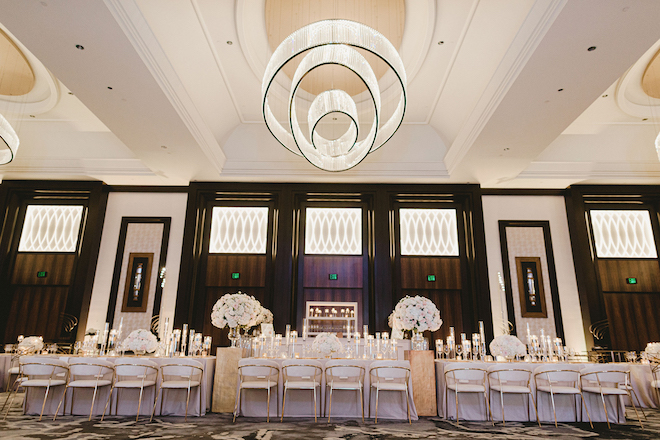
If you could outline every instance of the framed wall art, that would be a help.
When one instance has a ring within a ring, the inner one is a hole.
[[[518,287],[521,311],[521,316],[525,318],[548,318],[546,306],[541,261],[540,257],[515,257],[518,279]]]

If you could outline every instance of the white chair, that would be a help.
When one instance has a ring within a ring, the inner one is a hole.
[[[19,368],[19,375],[16,381],[19,385],[25,389],[32,388],[45,388],[45,394],[39,419],[41,421],[48,396],[50,388],[53,387],[66,385],[69,375],[69,370],[67,362],[56,358],[43,357],[39,356],[25,356],[21,358]],[[14,393],[6,413],[4,417],[6,418],[16,393]]]
[[[240,408],[240,402],[242,390],[247,389],[263,389],[267,391],[267,422],[269,422],[270,411],[271,389],[275,386],[277,396],[279,376],[280,371],[279,366],[276,362],[262,359],[240,359],[238,366],[238,375],[239,379],[233,421],[234,423]]]
[[[653,363],[650,364],[652,376],[651,386],[654,391],[654,393],[659,404],[660,404],[660,363]],[[641,407],[641,402],[640,405]]]
[[[65,403],[63,412],[66,412],[66,391],[70,388],[72,389],[71,402],[71,414],[73,413],[75,390],[80,388],[85,389],[89,389],[93,388],[93,392],[88,420],[91,421],[92,416],[97,393],[99,388],[107,387],[112,385],[114,378],[114,365],[110,362],[98,359],[71,358],[69,364],[70,376],[61,399],[56,410],[53,420],[55,421],[63,400]]]
[[[292,390],[312,390],[314,405],[314,415],[315,423],[317,420],[317,388],[320,390],[323,371],[322,365],[319,361],[309,360],[302,361],[294,360],[285,360],[282,364],[282,372],[284,385],[283,400],[283,404],[281,416],[281,423],[284,417],[287,391]]]
[[[154,387],[154,405],[156,398],[156,383],[159,369],[156,363],[147,359],[133,358],[118,358],[114,365],[115,369],[115,380],[110,391],[101,419],[103,421],[108,405],[112,397],[113,391],[117,389],[117,398],[115,406],[115,413],[116,415],[120,396],[119,390],[128,389],[140,389],[136,419],[136,423],[139,419],[143,392],[145,388]],[[110,415],[112,412],[112,405],[110,405]]]
[[[375,423],[377,423],[379,398],[379,391],[395,391],[404,393],[407,406],[407,414],[410,425],[411,423],[409,392],[410,370],[408,361],[387,361],[375,361],[371,363],[369,367],[370,383],[369,412],[371,407],[371,389],[375,389],[376,395]]]
[[[536,400],[538,403],[538,391],[550,394],[556,428],[557,427],[556,406],[554,396],[558,394],[561,395],[572,395],[576,400],[579,395],[588,417],[592,429],[593,425],[580,387],[580,373],[574,370],[562,369],[552,365],[544,365],[537,367],[534,371],[534,377],[536,389]],[[578,411],[574,405],[576,423],[578,420]]]
[[[199,416],[202,412],[202,398],[201,387],[204,369],[202,363],[193,359],[189,359],[181,358],[172,363],[160,365],[160,370],[162,379],[159,391],[161,399],[161,404],[160,413],[162,414],[163,401],[165,397],[163,390],[180,389],[186,389],[187,393],[185,415],[185,422],[187,418],[191,388],[198,388],[199,396]],[[156,398],[150,420],[152,420],[155,413],[157,400]]]
[[[643,425],[638,413],[631,394],[630,377],[630,370],[628,365],[612,364],[603,364],[584,368],[580,372],[580,382],[582,391],[596,394],[600,394],[608,426],[611,430],[605,399],[605,395],[612,395],[617,396],[617,421],[619,418],[619,397],[626,395],[630,398],[632,405],[642,429]]]
[[[516,394],[527,395],[533,405],[535,412],[538,425],[541,426],[538,415],[538,413],[530,384],[532,374],[531,371],[518,368],[513,368],[507,365],[491,365],[487,370],[490,390],[498,392],[500,396],[503,426],[505,423],[505,417],[504,394]],[[529,412],[529,406],[527,403],[528,420],[532,421]]]
[[[488,375],[485,369],[473,367],[465,367],[459,363],[453,363],[445,366],[445,402],[448,402],[448,390],[452,390],[455,394],[456,416],[457,425],[460,424],[459,419],[459,393],[476,393],[483,394],[487,410],[486,419],[490,418],[492,421],[492,414],[490,409],[488,392],[487,377]]]
[[[334,390],[346,390],[357,391],[361,406],[362,420],[364,423],[364,415],[363,398],[365,367],[339,359],[326,362],[325,367],[325,379],[326,389],[330,387],[328,414],[328,424],[331,418],[332,398]]]

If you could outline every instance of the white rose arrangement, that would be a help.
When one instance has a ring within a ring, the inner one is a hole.
[[[211,321],[214,326],[220,328],[227,326],[230,328],[249,328],[255,326],[262,313],[263,308],[258,300],[251,296],[240,292],[233,294],[225,294],[214,304],[211,315]]]
[[[520,356],[524,356],[526,353],[526,346],[515,336],[506,334],[497,336],[492,340],[489,346],[491,353],[495,356],[509,357]]]
[[[40,353],[44,346],[43,338],[38,336],[32,336],[24,338],[17,346],[19,352],[24,351],[28,352]]]
[[[148,330],[144,329],[138,329],[131,332],[122,344],[122,348],[127,351],[132,351],[135,353],[141,351],[152,353],[158,348],[158,340],[156,336]]]
[[[261,323],[268,324],[273,323],[273,315],[271,311],[262,306],[259,315],[257,319],[256,325],[258,325],[263,324]]]
[[[330,333],[322,332],[317,335],[314,340],[312,344],[312,350],[324,356],[328,356],[334,353],[339,352],[342,348],[342,344],[334,333]]]
[[[645,352],[649,358],[654,359],[660,359],[660,342],[650,342],[652,343],[648,343],[646,347]]]
[[[394,329],[408,331],[415,330],[419,332],[423,332],[427,330],[436,331],[440,328],[443,322],[440,317],[440,313],[436,306],[430,299],[420,296],[411,297],[407,296],[398,302],[393,312],[388,319],[389,326]]]

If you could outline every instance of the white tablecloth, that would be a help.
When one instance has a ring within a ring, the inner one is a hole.
[[[203,378],[201,387],[192,389],[189,402],[188,415],[203,415],[210,409],[213,379],[215,367],[215,356],[194,358],[202,363],[204,370]],[[117,415],[136,415],[138,406],[139,389],[115,389],[111,403],[113,416],[117,407]],[[187,390],[163,390],[164,398],[162,413],[160,411],[160,398],[155,409],[157,415],[178,415],[183,416],[185,412]],[[73,401],[73,415],[84,415],[89,414],[93,389],[75,389],[75,396],[73,390],[69,389],[66,398],[66,414],[71,414]],[[24,414],[39,414],[42,406],[45,389],[29,389],[25,400],[24,409]],[[64,386],[51,388],[44,410],[44,414],[54,414],[63,392]],[[140,408],[140,415],[150,415],[153,408],[154,387],[144,389],[142,404]],[[94,411],[95,415],[101,415],[108,398],[110,387],[99,388],[96,398]],[[148,359],[159,365],[171,363],[176,363],[176,358],[165,358],[149,357]],[[118,358],[112,357],[88,358],[89,360],[101,359],[113,362]],[[70,356],[57,356],[67,362]],[[201,392],[202,409],[199,408],[200,397],[199,392]],[[157,387],[159,387],[161,378],[159,373]],[[117,393],[119,393],[119,400],[117,403]],[[60,408],[60,415],[64,409]],[[106,413],[110,413],[110,407]]]
[[[436,361],[436,377],[438,416],[455,419],[456,415],[455,395],[452,390],[446,390],[444,369],[447,364],[457,362],[466,367],[487,369],[492,363],[473,361],[450,361],[444,359]],[[526,395],[504,394],[505,420],[516,421],[526,421],[530,413],[531,420],[535,420],[534,408]],[[588,423],[587,415],[579,398],[567,395],[555,395],[557,421],[570,422],[575,420],[577,411],[578,419]],[[484,420],[487,413],[483,394],[473,393],[459,393],[459,409],[460,419],[475,420]],[[631,367],[631,377],[638,396],[645,402],[650,403],[650,366],[638,364],[621,364]],[[583,393],[592,422],[606,422],[605,411],[599,394]],[[607,412],[610,423],[625,423],[625,409],[623,400],[613,396],[606,396]],[[539,392],[537,404],[539,419],[543,422],[555,422],[549,393]],[[491,409],[495,420],[502,420],[500,397],[499,392],[491,391],[490,396]],[[582,363],[551,363],[558,369],[568,369],[578,371],[592,364]],[[513,367],[531,371],[543,364],[518,362],[509,364]],[[537,399],[533,374],[530,383],[534,399]],[[648,379],[643,373],[644,369],[649,371]]]
[[[396,391],[379,392],[378,419],[407,419],[407,409],[404,393]],[[357,391],[334,390],[332,400],[332,417],[340,417],[361,418],[361,409]],[[312,390],[288,390],[286,399],[285,417],[314,417],[313,409]],[[267,410],[267,392],[263,390],[247,390],[242,391],[240,415],[251,417],[265,417]],[[346,363],[353,363],[365,367],[364,398],[364,408],[365,418],[375,416],[375,406],[376,400],[375,391],[371,392],[372,409],[369,409],[370,380],[369,375],[369,366],[373,360],[358,360],[350,359]],[[282,376],[280,372],[277,397],[271,395],[270,417],[279,417],[282,406],[283,388]],[[324,374],[319,393],[317,390],[317,415],[327,417],[328,401],[326,394],[325,377]],[[409,396],[411,419],[417,420],[417,414],[413,400],[412,379],[409,383]],[[283,359],[273,359],[281,367]],[[319,361],[325,366],[325,358]],[[409,368],[408,361],[400,361],[406,363]]]
[[[0,389],[4,392],[7,387],[9,381],[14,379],[10,378],[9,371],[11,364],[11,359],[12,355],[8,353],[0,353]]]

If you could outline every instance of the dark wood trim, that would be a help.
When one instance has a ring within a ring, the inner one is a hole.
[[[166,262],[171,224],[171,217],[122,217],[118,241],[110,293],[106,317],[106,321],[112,326],[114,319],[116,304],[119,291],[119,286],[128,225],[132,223],[163,224],[163,231],[157,269],[159,272]],[[162,280],[157,278],[158,281],[156,285],[152,317],[160,314],[160,308],[162,297]]]
[[[107,185],[107,191],[112,192],[136,192],[175,193],[185,193],[189,191],[189,186],[168,186],[146,185]]]
[[[545,251],[548,268],[548,278],[550,286],[555,326],[557,336],[565,341],[565,333],[563,323],[561,306],[560,302],[552,241],[549,221],[505,220],[499,220],[498,222],[500,237],[500,245],[504,279],[506,291],[507,314],[509,320],[513,325],[512,334],[517,334],[512,288],[511,271],[508,255],[508,243],[506,233],[506,227],[541,227],[543,230]]]
[[[482,188],[481,190],[482,196],[564,196],[569,191],[566,189],[533,189],[501,188],[503,189],[495,188]]]

